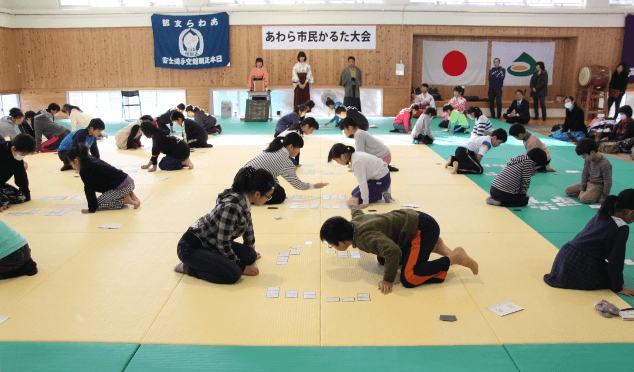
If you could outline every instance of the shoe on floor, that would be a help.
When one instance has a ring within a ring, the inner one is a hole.
[[[386,203],[390,203],[394,201],[394,200],[389,192],[383,192],[382,195],[383,198]]]
[[[390,172],[398,172],[399,170],[399,169],[390,165],[388,165],[388,168]]]
[[[488,197],[486,200],[487,204],[497,206],[501,206],[502,202],[494,199],[492,197]]]
[[[394,130],[390,130],[389,132],[393,133],[397,133],[400,131],[397,129],[392,129]]]
[[[184,273],[183,268],[184,270],[184,264],[182,263],[177,264],[174,268],[174,271],[178,273]]]

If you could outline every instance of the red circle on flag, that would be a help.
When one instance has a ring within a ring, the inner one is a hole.
[[[442,63],[443,69],[448,75],[453,76],[459,76],[463,74],[466,70],[467,66],[467,60],[464,54],[455,50],[448,53],[444,58]]]

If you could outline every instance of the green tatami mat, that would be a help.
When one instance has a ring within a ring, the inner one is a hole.
[[[139,347],[139,344],[71,343],[7,342],[0,344],[0,372],[35,372],[39,371],[46,372],[85,372],[89,371],[108,372],[121,372],[125,369]]]
[[[185,370],[202,371],[256,371],[260,372],[301,371],[329,371],[362,372],[377,371],[381,372],[392,371],[414,371],[473,372],[518,371],[502,345],[474,346],[431,346],[409,347],[257,347],[235,346],[191,346],[169,345],[142,345],[126,369],[127,372],[181,371]]]
[[[545,344],[523,345],[504,345],[520,372],[541,372],[554,371],[561,372],[630,371],[634,370],[634,344],[613,344]],[[623,322],[619,319],[606,319],[606,321]]]
[[[218,117],[216,123],[222,127],[222,135],[241,135],[245,134],[268,135],[273,135],[275,131],[275,126],[279,118],[275,117],[272,121],[264,122],[248,122],[242,121],[238,118],[222,118]],[[375,134],[388,134],[389,130],[393,129],[393,117],[368,118],[370,125],[376,125],[378,128],[370,128],[369,132]],[[342,130],[335,128],[332,123],[326,127],[324,125],[331,119],[324,117],[315,118],[320,125],[320,130],[314,134],[340,134]],[[118,131],[133,122],[129,121],[104,121],[106,128],[105,132],[110,135],[115,135]],[[70,119],[57,119],[56,122],[70,129],[71,130]],[[182,133],[182,129],[174,124],[174,131],[178,134]]]

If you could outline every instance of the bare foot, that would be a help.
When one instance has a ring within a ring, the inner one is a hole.
[[[134,192],[133,191],[130,195],[133,200],[139,202],[140,204],[140,199],[138,198]]]
[[[139,208],[140,204],[140,202],[134,200],[131,196],[132,195],[126,195],[123,200],[123,202],[124,204],[133,205],[135,210],[136,209]]]
[[[447,161],[445,165],[445,168],[447,168],[451,165],[451,161],[452,157],[450,157]]]
[[[458,247],[454,249],[451,259],[452,263],[469,268],[474,273],[472,274],[477,275],[479,270],[478,263],[466,254],[465,250],[462,247]]]
[[[182,163],[183,166],[188,167],[191,171],[194,167],[194,165],[189,158],[182,162]]]
[[[453,162],[453,167],[452,174],[456,174],[458,173],[459,163],[456,161]]]

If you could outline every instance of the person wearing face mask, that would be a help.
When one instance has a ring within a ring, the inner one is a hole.
[[[565,102],[566,114],[564,124],[560,126],[561,133],[574,132],[582,132],[587,134],[587,128],[585,124],[584,117],[584,111],[576,104],[574,99],[571,95],[565,98]]]
[[[618,115],[619,123],[615,125],[611,132],[609,136],[601,139],[600,141],[617,142],[630,138],[634,137],[634,122],[632,119],[633,109],[628,105],[621,107],[618,111]]]
[[[34,125],[36,145],[36,153],[40,152],[56,152],[63,140],[71,131],[67,128],[54,122],[54,116],[60,112],[60,106],[55,103],[51,103],[47,109],[40,111],[38,115],[34,117]],[[42,143],[42,134],[48,139],[45,143]]]
[[[277,179],[280,175],[296,189],[300,190],[319,189],[328,185],[328,183],[320,183],[314,184],[302,182],[297,176],[296,172],[296,168],[290,158],[295,158],[299,153],[304,144],[302,137],[296,133],[292,132],[283,137],[279,136],[275,138],[263,152],[248,162],[244,167],[251,167],[257,170],[262,168],[272,174],[275,179],[275,189],[270,198],[265,204],[270,205],[283,203],[287,197],[284,188],[279,183]]]
[[[11,204],[20,204],[31,200],[28,179],[23,159],[34,152],[36,147],[34,138],[25,134],[19,134],[12,141],[0,144],[0,212],[5,211]],[[15,182],[19,189],[6,183],[13,177]]]

